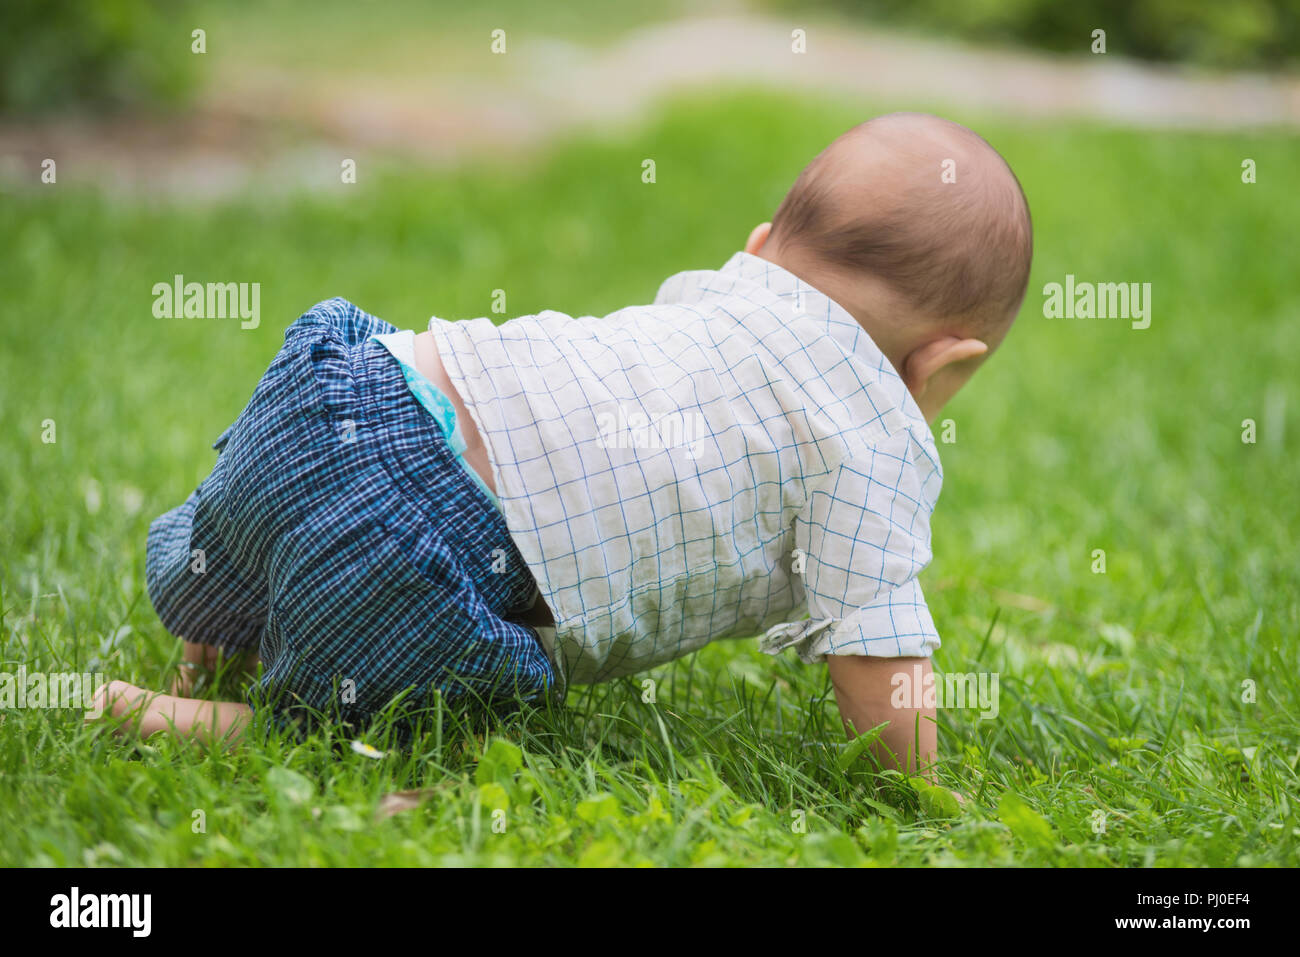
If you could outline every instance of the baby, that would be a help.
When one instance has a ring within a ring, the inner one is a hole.
[[[937,755],[933,707],[892,700],[893,675],[928,668],[940,640],[917,578],[931,558],[929,523],[943,477],[929,423],[1009,331],[1026,289],[1032,249],[1029,209],[1014,173],[984,140],[958,124],[922,114],[893,114],[859,125],[834,141],[803,170],[776,212],[721,269],[683,272],[666,280],[653,303],[580,319],[549,311],[504,322],[431,320],[425,333],[400,332],[339,298],[319,304],[288,327],[283,346],[237,421],[218,439],[216,467],[186,502],[151,524],[147,552],[148,591],[163,624],[183,640],[190,670],[231,654],[263,665],[252,699],[279,720],[322,717],[361,723],[401,696],[408,706],[426,706],[436,690],[447,707],[498,708],[652,668],[717,640],[757,635],[766,653],[793,648],[805,662],[827,661],[843,722],[851,735],[888,723],[872,750],[887,765],[927,772]],[[106,704],[146,733],[166,727],[206,737],[241,733],[250,707],[155,694],[115,681],[101,690]]]

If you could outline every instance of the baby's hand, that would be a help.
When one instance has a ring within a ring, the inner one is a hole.
[[[113,680],[99,687],[94,694],[85,719],[87,723],[99,720],[106,716],[121,718],[143,707],[147,702],[150,693],[143,689],[121,680]],[[130,728],[126,725],[120,725],[114,728],[114,732],[119,734]]]

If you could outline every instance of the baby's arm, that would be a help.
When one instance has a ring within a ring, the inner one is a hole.
[[[888,658],[857,655],[827,655],[826,659],[842,720],[851,738],[885,722],[890,722],[871,750],[884,767],[919,773],[934,784],[934,765],[937,754],[936,714],[934,707],[898,707],[891,700],[893,675],[905,672],[910,680],[912,669],[919,664],[922,668],[922,680],[931,673],[930,658]]]
[[[225,739],[232,743],[239,741],[252,716],[252,710],[245,704],[234,702],[212,702],[147,691],[123,681],[114,680],[101,687],[96,693],[93,704],[95,713],[106,713],[118,718],[128,718],[121,730],[137,730],[144,738],[160,731],[171,731],[179,737],[193,737],[206,743]]]

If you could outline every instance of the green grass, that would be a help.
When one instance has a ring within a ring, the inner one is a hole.
[[[1300,288],[1294,269],[1296,137],[1151,134],[1051,123],[1017,126],[962,115],[1001,149],[1021,176],[1034,212],[1038,252],[1026,307],[1004,348],[942,415],[956,424],[957,442],[941,445],[947,481],[933,525],[936,559],[922,578],[945,643],[935,659],[941,671],[997,671],[1002,693],[998,718],[942,711],[943,780],[972,798],[955,819],[900,777],[839,768],[843,739],[824,667],[760,655],[749,641],[719,644],[656,672],[657,703],[643,703],[641,677],[577,691],[559,714],[528,710],[491,729],[448,729],[374,761],[321,734],[300,745],[278,737],[235,753],[211,753],[158,738],[143,744],[82,726],[77,712],[8,709],[0,717],[0,864],[838,863],[1144,865],[1295,864],[1300,837],[1297,813],[1300,470],[1296,462]],[[360,184],[288,197],[269,189],[215,205],[126,202],[50,186],[0,197],[0,412],[1,671],[91,670],[160,687],[180,652],[143,595],[144,534],[150,517],[179,502],[212,465],[211,441],[236,416],[278,345],[283,326],[316,301],[338,294],[403,327],[418,328],[432,311],[450,317],[488,314],[492,289],[506,289],[509,315],[549,308],[590,315],[652,298],[660,280],[677,269],[719,266],[772,209],[804,161],[864,112],[841,104],[742,96],[671,104],[660,121],[617,142],[571,142],[542,156],[441,173],[363,164]],[[150,287],[180,272],[191,278],[262,282],[262,327],[242,332],[236,322],[154,319]],[[1041,286],[1065,276],[1153,283],[1153,324],[1042,318]],[[421,807],[376,821],[382,795],[411,787],[433,789]],[[1259,184],[1239,182],[1243,157],[1258,161]],[[658,183],[640,183],[642,158],[657,159]],[[1258,443],[1240,441],[1244,418],[1257,421]],[[1093,549],[1106,550],[1106,574],[1092,573]],[[44,419],[56,420],[57,442],[41,443]],[[505,833],[494,833],[492,809],[506,806]]]

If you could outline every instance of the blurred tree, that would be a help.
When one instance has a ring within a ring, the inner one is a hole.
[[[191,88],[194,70],[190,31],[184,16],[190,4],[184,0],[1,0],[0,5],[0,113],[30,113],[77,109],[100,109],[139,105],[163,105],[180,101]]]

